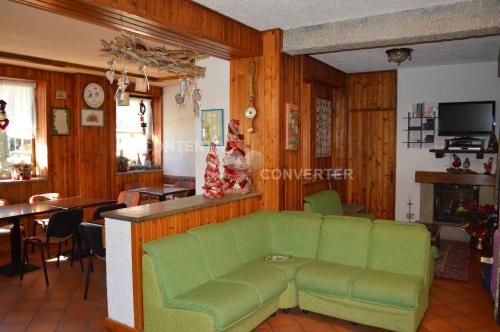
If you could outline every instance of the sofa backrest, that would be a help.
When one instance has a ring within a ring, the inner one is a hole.
[[[233,232],[235,237],[238,250],[241,257],[244,263],[264,258],[263,257],[271,254],[271,250],[269,225],[269,221],[279,215],[279,212],[269,211],[257,211],[257,212],[239,217],[226,222],[225,225],[229,226]]]
[[[402,223],[375,222],[372,226],[372,230],[371,243],[368,262],[368,267],[373,269],[422,277],[424,277],[428,261],[430,246],[430,235],[428,231],[421,227],[412,227]]]
[[[359,267],[366,267],[370,248],[370,243],[372,223],[370,219],[361,218],[338,216],[326,216],[321,227],[321,233],[317,257],[317,259],[329,262]]]
[[[304,196],[304,211],[318,213],[324,216],[329,215],[343,215],[344,213],[342,205],[340,196],[337,192],[332,190],[324,191],[312,195]]]
[[[145,253],[150,256],[153,262],[159,285],[164,300],[167,304],[175,297],[193,289],[205,283],[210,280],[210,276],[203,259],[197,240],[193,236],[186,234],[180,234],[166,237],[146,243],[142,246]]]
[[[230,226],[225,223],[214,223],[189,230],[187,233],[195,237],[196,237],[208,270],[212,278],[215,278],[227,273],[237,268],[243,264],[243,260],[238,251],[235,236]]]
[[[271,238],[271,251],[273,254],[290,255],[308,258],[316,258],[322,220],[321,216],[315,213],[307,213],[281,212],[270,218],[269,222]]]

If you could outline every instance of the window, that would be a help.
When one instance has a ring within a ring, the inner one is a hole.
[[[4,80],[0,80],[0,100],[6,101],[6,113],[9,120],[9,124],[6,130],[0,132],[0,178],[9,178],[11,175],[9,165],[20,163],[35,163],[34,148],[35,129],[36,120],[35,83],[27,82]]]
[[[145,157],[148,147],[148,140],[151,136],[152,132],[152,122],[151,99],[131,97],[129,106],[117,106],[116,117],[116,150],[119,155],[124,154],[122,155],[132,161],[137,161],[139,156],[142,164],[144,164]],[[146,131],[144,135],[141,125],[139,113],[141,99],[146,107],[146,112],[144,116],[144,120],[147,124]]]

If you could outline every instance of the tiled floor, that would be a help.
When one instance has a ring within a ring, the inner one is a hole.
[[[25,280],[21,282],[18,278],[7,278],[0,275],[0,331],[69,331],[73,332],[84,331],[105,331],[104,320],[106,316],[105,266],[99,261],[93,274],[88,300],[83,300],[84,275],[77,264],[73,267],[69,267],[69,262],[62,263],[61,269],[57,270],[54,262],[49,262],[49,279],[51,283],[49,288],[45,287],[42,272],[38,271],[27,274]],[[480,286],[480,265],[476,255],[470,269],[470,281],[466,283],[436,279],[431,291],[430,307],[419,329],[423,332],[446,332],[466,330],[470,332],[489,331],[500,331],[492,318],[493,304]],[[279,313],[262,324],[256,331],[285,331],[289,332],[302,331],[380,331],[382,330],[360,325],[354,325],[349,322],[312,313],[305,315],[295,308],[290,314]],[[32,257],[32,262],[38,264],[38,258]],[[0,259],[1,264],[6,263]],[[2,253],[1,258],[6,256]]]

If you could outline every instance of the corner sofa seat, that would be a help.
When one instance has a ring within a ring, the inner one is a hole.
[[[252,214],[236,218],[221,224],[212,224],[189,230],[186,234],[171,236],[144,244],[143,273],[144,331],[164,331],[167,326],[176,331],[250,331],[279,308],[290,308],[298,305],[303,309],[369,325],[400,331],[415,331],[428,305],[428,294],[432,280],[429,232],[421,227],[410,227],[397,223],[378,222],[367,219],[332,216],[325,217],[312,213],[258,211]],[[264,256],[273,255],[292,255],[295,260],[284,262],[263,261]]]

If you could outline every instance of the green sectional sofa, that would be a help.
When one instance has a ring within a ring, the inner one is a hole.
[[[143,276],[144,331],[250,331],[279,309],[288,309],[298,305],[302,309],[365,324],[398,331],[415,331],[427,309],[429,291],[432,281],[429,231],[420,227],[408,227],[399,223],[375,222],[368,219],[336,216],[323,217],[313,213],[260,211],[219,224],[211,224],[190,230],[184,234],[167,237],[144,244]],[[293,255],[293,261],[278,262],[264,261],[264,255]]]
[[[318,213],[324,216],[331,215],[345,215],[344,207],[341,202],[340,195],[336,191],[332,190],[326,190],[310,195],[304,197],[304,203],[303,208],[305,212]],[[366,218],[370,219],[374,219],[372,215],[363,213],[358,213],[353,216]]]

